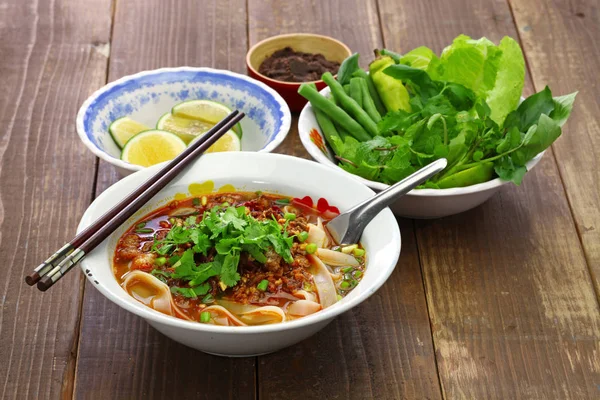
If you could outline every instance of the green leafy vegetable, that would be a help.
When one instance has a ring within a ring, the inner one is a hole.
[[[407,65],[411,67],[419,69],[426,70],[432,60],[437,60],[437,57],[433,51],[425,46],[421,46],[410,51],[402,56],[399,61],[402,64]]]
[[[523,55],[520,47],[516,41],[509,37],[504,37],[501,41],[498,47],[502,52],[498,66],[494,87],[486,95],[486,101],[492,111],[490,118],[498,124],[502,124],[506,117],[519,103],[524,84],[525,72],[525,64]]]
[[[208,283],[192,288],[180,287],[174,286],[170,287],[171,292],[183,295],[184,297],[193,298],[207,294],[210,289],[210,285]]]
[[[359,53],[354,53],[354,54],[346,58],[341,64],[337,75],[337,79],[341,85],[349,84],[353,74],[355,72],[359,69],[358,61],[359,57]]]
[[[349,113],[333,108],[328,113],[334,126],[343,125],[351,136],[338,134],[330,141],[341,168],[366,179],[392,184],[397,182],[421,167],[443,157],[448,161],[447,168],[422,186],[432,188],[462,187],[484,182],[497,177],[520,184],[526,172],[526,164],[550,146],[561,134],[561,129],[572,111],[576,93],[553,98],[549,87],[521,101],[525,72],[524,56],[516,40],[504,37],[497,46],[487,38],[475,39],[461,34],[437,56],[431,49],[421,46],[402,55],[384,49],[375,51],[377,57],[370,65],[370,75],[355,66],[352,75],[368,85],[362,88],[362,108],[377,126],[375,131],[362,111],[353,106]],[[338,83],[347,83],[350,79],[337,77],[339,82],[328,81],[334,95],[333,101],[350,111],[350,107],[341,105],[346,96]],[[317,105],[322,99],[315,97],[310,89],[299,91]],[[354,54],[346,63],[346,68],[350,68],[358,57]],[[319,105],[323,110],[335,107],[331,102]],[[364,135],[366,129],[372,137]],[[380,99],[372,102],[363,99]]]

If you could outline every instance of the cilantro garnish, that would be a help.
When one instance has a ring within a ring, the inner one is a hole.
[[[173,287],[172,291],[187,297],[196,297],[207,293],[211,286],[205,281],[216,275],[220,282],[228,287],[235,286],[239,280],[238,266],[241,252],[245,251],[258,262],[263,263],[267,262],[266,251],[271,249],[281,256],[288,264],[293,261],[291,250],[294,236],[288,236],[287,228],[288,220],[282,227],[275,218],[267,220],[258,220],[246,213],[245,206],[234,207],[228,206],[216,206],[204,212],[200,221],[194,215],[185,219],[183,226],[174,226],[163,240],[155,240],[151,250],[161,255],[170,256],[169,263],[173,272],[155,269],[151,273],[163,281],[167,278],[179,279],[187,283],[190,287]],[[206,256],[213,247],[217,251],[212,262],[197,264],[194,258],[196,254]],[[193,244],[180,257],[171,254],[182,244]]]
[[[210,289],[210,285],[207,283],[196,287],[191,288],[187,288],[174,286],[170,288],[172,293],[178,293],[186,297],[194,298],[200,296],[207,294]]]

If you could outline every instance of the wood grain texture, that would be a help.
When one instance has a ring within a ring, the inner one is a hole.
[[[434,357],[421,275],[415,243],[412,222],[404,220],[401,224],[403,242],[401,259],[392,277],[377,293],[360,306],[338,318],[322,331],[300,344],[271,355],[259,357],[258,374],[258,398],[271,399],[323,398],[356,399],[377,398],[381,399],[422,398],[436,399],[441,397]],[[258,1],[250,0],[249,5],[249,35],[251,44],[275,34],[294,32],[312,32],[328,35],[343,41],[353,50],[363,53],[362,65],[367,65],[372,49],[382,44],[375,2],[342,1],[320,2],[308,1],[294,2]],[[309,159],[298,137],[296,116],[289,135],[277,151]]]
[[[417,239],[426,286],[434,341],[443,391],[446,398],[484,398],[488,399],[525,398],[597,398],[600,378],[600,316],[587,266],[552,152],[548,151],[540,165],[527,175],[522,187],[508,186],[483,206],[463,214],[439,220],[417,222]],[[484,2],[438,2],[404,1],[401,7],[394,2],[381,0],[379,4],[383,20],[385,45],[402,52],[418,45],[427,45],[438,52],[460,32],[476,37],[485,36],[497,42],[504,35],[517,36],[508,5],[502,1]],[[531,82],[527,79],[526,92],[532,92]],[[431,29],[421,29],[424,20]],[[539,41],[552,40],[540,36]]]
[[[146,322],[114,305],[88,284],[85,291],[75,397],[96,399],[105,398],[123,399],[144,398],[188,398],[211,399],[215,398],[252,399],[255,395],[255,359],[230,359],[211,356],[191,349],[172,341],[151,328]],[[197,2],[193,0],[184,1],[139,0],[117,2],[111,48],[109,81],[142,70],[174,66],[208,66],[244,72],[244,55],[247,50],[246,29],[246,8],[243,0]],[[119,178],[111,165],[100,163],[96,190],[98,194]]]
[[[2,282],[0,290],[0,398],[57,398],[62,395],[71,397],[83,280],[79,273],[72,273],[53,289],[43,294],[24,283],[24,276],[72,237],[80,218],[91,199],[94,174],[94,158],[76,137],[74,120],[78,107],[88,94],[105,79],[106,59],[99,50],[108,40],[110,28],[110,1],[76,1],[0,1],[0,127],[0,246]]]
[[[598,68],[600,64],[600,49],[598,42],[600,35],[600,9],[597,1],[590,0],[565,3],[557,1],[531,1],[511,0],[510,2],[536,89],[541,90],[548,84],[556,95],[579,91],[573,113],[563,130],[563,135],[553,146],[559,168],[588,263],[591,268],[598,295],[600,291],[600,124],[598,117],[600,113],[598,90],[600,83]]]

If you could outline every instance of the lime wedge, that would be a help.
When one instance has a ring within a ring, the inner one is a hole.
[[[205,121],[214,125],[220,121],[233,111],[231,109],[220,103],[207,100],[190,100],[178,104],[173,107],[171,112],[174,116]],[[241,139],[242,133],[242,129],[240,124],[238,123],[233,129]]]
[[[160,130],[149,130],[140,133],[132,137],[125,145],[121,154],[121,159],[132,164],[140,165],[146,167],[165,161],[172,159],[182,152],[186,147],[185,142],[175,134]]]
[[[111,136],[119,148],[123,148],[127,141],[139,133],[150,129],[150,128],[138,122],[127,117],[122,117],[112,122],[109,128],[109,132]]]
[[[239,137],[233,130],[230,130],[227,132],[210,147],[206,151],[206,153],[220,152],[235,151],[241,151],[241,141]]]
[[[170,111],[161,117],[157,123],[156,128],[160,130],[164,130],[175,134],[181,138],[186,143],[188,143],[197,137],[207,132],[210,128],[214,126],[213,124],[200,120],[174,116]]]

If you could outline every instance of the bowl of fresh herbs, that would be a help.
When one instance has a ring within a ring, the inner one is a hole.
[[[392,208],[396,214],[415,218],[435,218],[459,213],[480,205],[507,183],[521,184],[524,175],[538,163],[546,149],[559,137],[572,109],[576,93],[555,97],[548,87],[526,98],[521,98],[525,76],[525,62],[521,49],[516,41],[506,36],[498,45],[485,38],[475,40],[461,34],[438,56],[427,47],[419,47],[402,55],[384,49],[375,51],[376,57],[366,72],[358,66],[358,54],[354,54],[342,63],[336,79],[327,73],[322,76],[328,87],[319,92],[310,84],[302,85],[298,92],[310,101],[299,116],[299,133],[303,145],[316,161],[346,171],[373,189],[382,190],[404,178],[423,166],[439,158],[445,158],[449,161],[446,169],[400,199]]]

